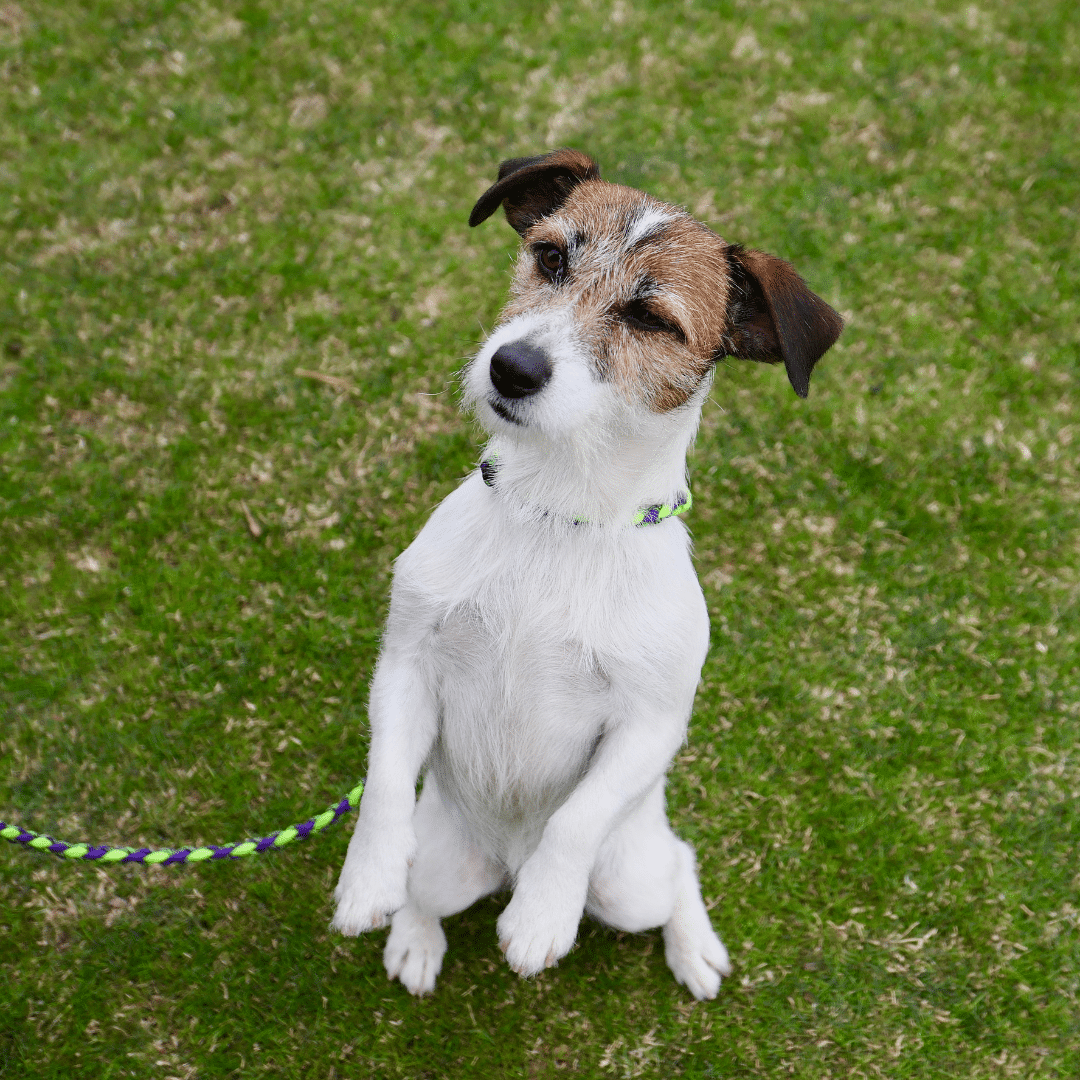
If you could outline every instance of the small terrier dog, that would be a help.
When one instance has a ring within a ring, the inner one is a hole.
[[[680,515],[690,504],[685,465],[716,362],[725,356],[784,364],[794,392],[805,398],[813,366],[837,339],[843,321],[782,259],[726,242],[686,213],[639,191],[603,181],[593,158],[564,148],[543,156],[505,161],[469,217],[475,227],[501,207],[523,242],[507,307],[497,326],[463,372],[464,398],[490,436],[481,466],[442,502],[395,566],[388,622],[371,688],[369,769],[357,823],[336,891],[335,928],[351,936],[393,921],[384,952],[385,970],[415,995],[432,991],[447,947],[440,920],[505,887],[514,891],[498,922],[499,943],[512,969],[526,977],[554,964],[572,948],[583,912],[626,932],[662,927],[667,965],[697,999],[712,999],[732,966],[702,901],[693,851],[670,828],[665,808],[665,773],[685,736],[709,636],[709,619]]]

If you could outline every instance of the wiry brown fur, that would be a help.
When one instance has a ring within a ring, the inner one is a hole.
[[[498,180],[477,202],[469,224],[485,220],[500,204],[524,242],[504,320],[529,311],[570,308],[576,334],[595,359],[596,374],[657,413],[684,406],[718,360],[726,356],[773,363],[784,361],[794,391],[805,398],[813,365],[838,337],[844,323],[838,314],[810,290],[788,262],[771,255],[731,245],[684,212],[636,190],[601,180],[596,161],[577,151],[564,149],[539,157],[504,161]],[[557,282],[546,277],[537,266],[536,251],[547,243],[564,251],[568,266]],[[646,328],[626,315],[637,304],[665,325]],[[665,218],[635,241],[634,234],[643,217]]]
[[[723,240],[685,214],[631,188],[596,180],[580,183],[558,210],[527,230],[505,318],[548,304],[571,305],[576,330],[597,359],[597,374],[659,413],[683,405],[708,374],[724,334],[729,272]],[[545,242],[568,248],[569,264],[564,280],[555,284],[539,272],[531,250]],[[620,318],[620,313],[634,301],[642,302],[681,332],[641,329]],[[637,244],[627,246],[626,237],[642,211],[660,212],[670,219]]]

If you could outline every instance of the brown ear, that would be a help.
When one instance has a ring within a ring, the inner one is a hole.
[[[810,376],[815,364],[840,336],[844,321],[837,312],[811,291],[789,262],[771,255],[731,244],[726,253],[731,275],[731,296],[728,307],[728,325],[722,354],[744,359],[775,363],[783,360],[792,386],[798,396],[805,398],[808,393]]]
[[[497,182],[484,193],[474,206],[468,224],[474,228],[492,215],[502,203],[511,226],[522,235],[536,222],[558,209],[576,185],[586,180],[599,179],[600,171],[596,162],[583,152],[563,148],[538,157],[511,159],[500,164]]]

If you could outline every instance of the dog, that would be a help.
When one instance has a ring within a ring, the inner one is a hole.
[[[564,148],[542,156],[505,161],[468,220],[475,227],[501,208],[523,241],[508,302],[496,327],[463,371],[464,402],[490,436],[480,467],[443,501],[395,565],[388,621],[370,691],[370,771],[337,889],[333,927],[349,936],[392,922],[384,953],[385,971],[417,996],[433,991],[447,946],[440,920],[499,890],[513,889],[497,924],[500,946],[512,970],[532,977],[570,952],[583,914],[630,933],[662,926],[666,960],[676,979],[698,999],[713,999],[732,966],[701,899],[694,852],[668,825],[664,774],[684,739],[708,643],[709,620],[681,515],[691,506],[685,464],[717,361],[725,357],[783,363],[794,391],[805,398],[812,368],[839,336],[843,321],[781,258],[727,243],[684,211],[633,189],[603,181],[593,158]]]

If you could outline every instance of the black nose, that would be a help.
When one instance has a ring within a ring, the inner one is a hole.
[[[490,376],[492,384],[503,397],[513,399],[523,398],[538,392],[551,377],[552,369],[547,356],[543,351],[525,342],[518,342],[502,345],[493,355],[490,365]]]

